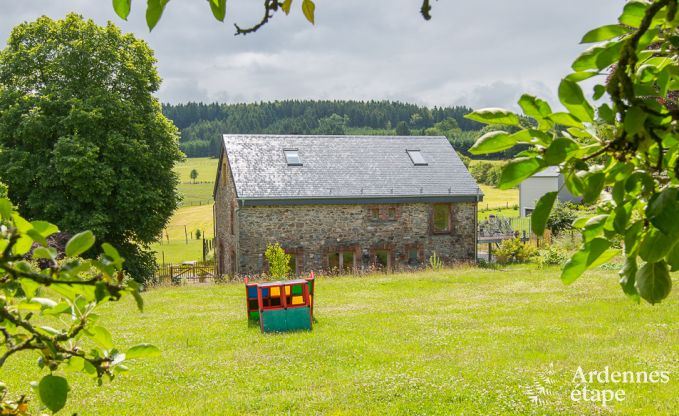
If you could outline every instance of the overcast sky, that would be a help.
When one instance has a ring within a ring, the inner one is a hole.
[[[13,25],[44,15],[59,19],[72,10],[103,24],[108,20],[146,40],[155,51],[160,74],[164,81],[158,95],[163,102],[209,101],[244,102],[290,99],[377,99],[400,100],[433,106],[462,104],[474,107],[513,107],[522,92],[530,92],[553,102],[559,79],[569,72],[570,63],[585,46],[578,44],[583,34],[591,28],[615,22],[624,4],[624,0],[433,0],[432,20],[425,22],[419,14],[420,0],[316,0],[316,26],[308,25],[301,12],[301,0],[294,0],[290,16],[278,15],[258,32],[247,36],[234,36],[234,22],[247,26],[260,20],[262,0],[228,0],[227,20],[224,24],[213,19],[206,0],[171,0],[159,25],[150,34],[144,22],[145,0],[134,0],[129,22],[115,16],[110,0],[4,0],[0,28],[3,46]]]

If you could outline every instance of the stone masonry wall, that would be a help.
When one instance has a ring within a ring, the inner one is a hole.
[[[326,205],[260,206],[240,208],[237,212],[238,236],[238,274],[257,274],[266,270],[266,262],[263,256],[267,244],[277,242],[298,258],[298,273],[307,273],[311,270],[326,270],[330,267],[329,252],[350,251],[356,260],[353,266],[361,270],[376,264],[376,250],[388,250],[390,267],[425,266],[433,251],[446,263],[457,261],[474,261],[476,253],[476,204],[471,202],[449,204],[451,215],[451,231],[444,234],[431,233],[432,204],[418,203],[379,205]],[[417,262],[413,262],[410,253],[414,254],[417,250]],[[218,221],[218,228],[224,228],[223,221]]]
[[[215,258],[215,262],[219,273],[225,275],[234,275],[236,272],[236,262],[238,241],[237,236],[238,234],[236,193],[228,163],[227,164],[225,158],[220,161],[220,170],[215,198],[214,210],[215,238],[214,242]]]

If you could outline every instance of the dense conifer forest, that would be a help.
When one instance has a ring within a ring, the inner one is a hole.
[[[193,102],[182,104],[163,104],[163,112],[181,130],[180,147],[188,157],[218,156],[220,148],[220,139],[223,134],[261,133],[266,134],[340,134],[395,135],[445,135],[459,152],[465,154],[484,130],[481,123],[464,118],[473,109],[463,106],[430,108],[409,103],[385,101],[340,101],[291,100],[242,104],[199,103]],[[499,154],[496,158],[505,158],[511,155]]]

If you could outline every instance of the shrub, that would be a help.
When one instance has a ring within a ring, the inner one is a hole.
[[[523,243],[518,238],[503,240],[499,248],[494,252],[498,263],[502,264],[521,263],[529,261],[532,257],[536,255],[536,249],[527,244]]]
[[[569,201],[564,203],[556,203],[553,208],[551,213],[547,221],[546,227],[551,230],[554,235],[557,235],[564,231],[572,228],[572,223],[578,216],[577,206]]]
[[[539,250],[537,260],[539,266],[541,267],[549,265],[560,265],[565,264],[568,259],[568,255],[562,250],[555,246],[550,246],[543,250]]]
[[[285,253],[285,252],[278,242],[274,244],[269,244],[265,252],[265,256],[269,265],[269,273],[272,277],[279,278],[286,276],[290,273],[290,267],[289,265],[291,256]]]
[[[196,239],[199,240],[201,239],[202,234],[200,230],[198,230],[200,229],[196,230],[195,235]]]

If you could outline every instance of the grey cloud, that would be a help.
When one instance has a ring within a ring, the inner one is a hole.
[[[157,95],[164,101],[208,100],[245,101],[296,98],[361,99],[397,99],[432,105],[464,104],[468,105],[513,106],[521,92],[528,91],[552,99],[560,78],[569,72],[570,63],[584,47],[577,42],[588,29],[615,21],[625,1],[555,0],[487,0],[483,2],[452,0],[433,2],[433,19],[426,23],[419,14],[419,0],[385,1],[346,0],[340,1],[317,1],[315,27],[306,22],[296,1],[290,16],[278,15],[256,34],[234,38],[233,19],[244,26],[259,20],[262,11],[260,1],[230,0],[225,24],[214,21],[204,0],[172,0],[156,29],[149,34],[144,21],[144,1],[134,0],[132,13],[127,23],[115,16],[109,2],[93,0],[24,0],[7,2],[0,20],[0,36],[6,37],[11,27],[20,22],[44,14],[59,18],[69,11],[75,11],[102,24],[108,20],[146,40],[156,52],[160,74],[166,80]]]

